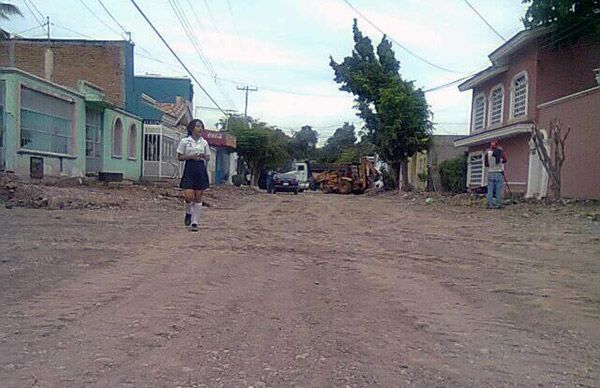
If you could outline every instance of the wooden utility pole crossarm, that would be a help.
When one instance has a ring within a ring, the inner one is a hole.
[[[258,91],[258,88],[254,87],[255,88],[248,87],[250,86],[246,86],[244,87],[237,87],[237,90],[244,91],[245,91],[245,102],[244,117],[247,118],[248,100],[248,95],[250,91],[255,92],[253,91]]]

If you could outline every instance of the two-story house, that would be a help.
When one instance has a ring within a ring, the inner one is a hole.
[[[492,139],[498,139],[508,156],[505,174],[512,191],[522,193],[528,197],[545,197],[548,192],[548,176],[531,140],[532,129],[535,124],[547,134],[551,120],[559,119],[563,126],[563,134],[569,126],[572,130],[566,142],[566,156],[562,171],[562,193],[564,197],[600,199],[600,169],[597,160],[600,149],[600,83],[595,74],[600,66],[600,45],[590,37],[583,37],[572,43],[558,45],[547,29],[521,31],[489,55],[492,65],[459,85],[459,91],[473,90],[470,135],[454,141],[455,147],[469,147],[467,187],[475,190],[488,184],[482,156]],[[552,141],[548,141],[547,149],[554,153]]]

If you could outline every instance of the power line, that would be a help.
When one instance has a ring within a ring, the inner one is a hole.
[[[59,28],[72,33],[82,36],[89,39],[94,40],[95,38],[91,36],[80,32],[69,28],[65,26],[59,25],[61,24],[52,23],[52,25]]]
[[[130,0],[131,2],[156,34],[182,66],[199,87],[207,96],[211,101],[224,115],[229,116],[206,90],[200,83],[192,72],[188,68],[185,64],[167,42],[142,10],[137,4],[136,0]]]
[[[15,35],[19,35],[36,30],[41,28],[45,28],[47,26],[43,25],[39,25],[41,26],[38,26],[28,29],[27,30],[12,34]]]
[[[248,96],[250,91],[255,92],[253,91],[258,91],[258,88],[252,88],[248,86],[242,87],[244,88],[237,87],[237,90],[245,91],[245,102],[244,117],[247,118],[248,99]]]
[[[45,17],[46,16],[42,13],[40,11],[37,7],[34,1],[32,0],[28,0],[31,4],[31,5],[38,13],[42,19],[42,21]]]
[[[210,22],[215,33],[218,43],[221,47],[225,47],[227,46],[223,39],[219,29],[218,25],[215,20],[214,16],[208,3],[206,0],[203,0],[206,9],[209,16]],[[224,65],[228,70],[233,72],[232,68],[227,61],[226,62],[225,60]],[[194,14],[197,18],[197,14],[194,13]]]
[[[432,92],[452,86],[458,83],[471,77],[478,72],[473,72],[465,76],[443,84],[423,90],[424,93],[427,93]]]
[[[221,94],[230,105],[235,107],[235,104],[231,98],[221,87],[216,81],[216,72],[212,64],[201,48],[199,41],[185,13],[178,2],[178,0],[168,0],[177,17],[184,31],[202,62],[203,62],[208,71],[210,72],[216,87],[218,88]]]
[[[207,0],[203,0],[204,3],[207,10],[212,24],[216,32],[219,33],[219,31],[218,27],[208,3]]]
[[[230,0],[227,0],[227,3],[232,22],[234,29],[238,39],[238,42],[240,46],[240,50],[244,51],[243,50],[243,46],[240,35],[235,22],[235,19],[233,11]]]
[[[464,0],[465,2],[481,20],[501,39],[506,42],[508,40],[498,32],[485,18],[468,0]]]
[[[125,29],[112,14],[102,1],[103,0],[98,0],[101,6],[109,16],[121,29],[127,36],[130,36],[130,32]]]
[[[108,29],[117,35],[121,37],[122,37],[122,34],[109,25],[101,18],[97,15],[97,13],[92,10],[84,1],[85,0],[80,0],[80,3],[102,24]]]
[[[308,93],[295,91],[264,86],[252,82],[248,82],[241,80],[233,80],[217,76],[216,79],[220,81],[230,83],[236,85],[253,85],[259,88],[277,93],[296,95],[300,96],[334,98],[341,98],[345,96],[345,94],[328,94]],[[181,66],[175,64],[166,62],[157,58],[151,53],[148,50],[144,49],[138,45],[135,46],[141,49],[147,53],[146,55],[136,52],[136,55],[162,64],[170,68],[179,74],[182,74],[179,69],[175,69],[174,66]],[[200,72],[195,72],[199,75],[215,79],[211,74]]]
[[[429,65],[433,67],[447,72],[458,73],[462,73],[436,64],[432,62],[417,54],[387,34],[380,28],[375,24],[368,19],[364,14],[355,7],[347,0],[341,0],[345,3],[367,22],[369,24],[378,31],[384,35],[387,36],[390,41],[394,43],[405,51],[412,56]]]
[[[600,13],[592,15],[588,20],[584,19],[572,25],[561,30],[561,35],[558,37],[556,37],[556,32],[548,36],[542,43],[539,48],[541,50],[545,49],[554,45],[574,35],[583,31],[594,23],[596,17],[600,17]],[[568,30],[570,32],[565,34]]]
[[[23,2],[30,12],[35,19],[41,27],[45,27],[45,26],[44,22],[41,21],[38,16],[30,5],[27,0],[23,0]],[[43,15],[42,18],[43,20]]]

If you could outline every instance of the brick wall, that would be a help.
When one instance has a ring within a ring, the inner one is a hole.
[[[51,48],[54,54],[54,69],[52,81],[65,86],[76,89],[79,80],[86,80],[104,89],[108,101],[120,107],[124,107],[125,97],[125,57],[124,48],[125,42],[109,41],[70,41],[66,42],[56,41],[30,41],[15,41],[15,67],[44,78],[44,62],[46,49]]]
[[[9,41],[0,41],[0,66],[6,66],[6,67],[10,66]]]

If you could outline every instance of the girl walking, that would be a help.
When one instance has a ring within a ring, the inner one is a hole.
[[[207,163],[210,158],[210,148],[207,141],[201,137],[204,130],[204,125],[202,121],[198,119],[194,119],[187,125],[187,137],[183,138],[180,142],[177,149],[177,157],[179,161],[185,161],[184,172],[180,184],[180,188],[183,189],[185,204],[185,215],[184,222],[186,226],[191,226],[191,231],[197,231],[202,208],[202,203],[203,191],[209,187],[209,180],[207,170]]]

